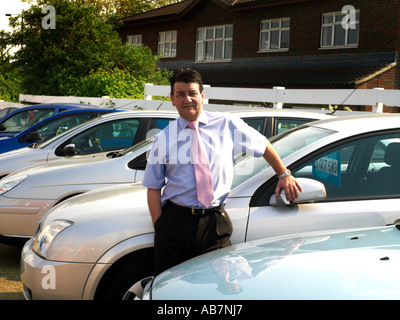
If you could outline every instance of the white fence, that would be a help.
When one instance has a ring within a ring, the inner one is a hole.
[[[313,109],[313,105],[324,106],[332,105],[345,106],[373,106],[373,112],[383,112],[383,105],[394,107],[400,107],[400,90],[368,89],[286,89],[283,87],[275,87],[271,89],[231,88],[205,86],[205,108],[209,110],[219,109],[223,106],[228,109],[223,103],[227,101],[234,101],[235,105],[228,105],[230,109],[242,109],[251,105],[271,104],[276,109],[282,109],[285,104],[294,105],[300,108],[307,109]],[[111,99],[108,97],[97,98],[83,97],[62,97],[56,96],[20,95],[20,102],[29,103],[52,103],[56,102],[75,103],[87,103],[98,106],[114,106],[118,108],[131,109],[140,108],[146,110],[158,109],[161,110],[167,110],[174,109],[170,101],[154,100],[153,97],[169,97],[170,90],[170,86],[155,86],[151,84],[145,84],[144,100],[126,99]],[[220,104],[216,103],[210,104],[209,100],[223,101]]]

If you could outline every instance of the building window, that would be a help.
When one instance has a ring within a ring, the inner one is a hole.
[[[142,43],[142,35],[140,34],[136,35],[128,35],[126,38],[126,43],[133,46],[140,46]]]
[[[289,49],[290,23],[290,18],[283,18],[279,19],[267,20],[262,20],[260,26],[260,34],[259,51],[286,51]]]
[[[322,15],[321,43],[321,48],[338,48],[355,47],[358,45],[359,33],[359,20],[360,14],[359,10],[354,10],[354,12],[342,13],[344,12],[327,13]]]
[[[163,32],[160,32],[158,36],[158,52],[160,55],[160,57],[175,57],[176,55],[177,41],[177,31],[167,31]]]
[[[196,51],[196,55],[195,59],[199,62],[204,61],[224,61],[232,59],[232,51],[233,29],[233,25],[224,25],[220,26],[217,26],[201,28],[197,28]]]

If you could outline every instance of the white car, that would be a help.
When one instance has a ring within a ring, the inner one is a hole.
[[[100,153],[104,151],[120,150],[130,147],[143,140],[148,136],[148,132],[157,129],[162,129],[167,125],[169,120],[173,120],[178,117],[178,113],[174,111],[149,111],[124,111],[103,116],[59,135],[41,144],[33,144],[29,147],[0,154],[0,179],[4,177],[11,172],[33,165],[60,159],[64,159],[73,155],[77,156]],[[294,110],[272,110],[262,111],[255,111],[233,112],[245,120],[251,126],[268,137],[275,135],[309,121],[332,118],[332,116],[320,113]]]
[[[0,179],[14,171],[45,162],[56,160],[64,159],[73,155],[79,156],[91,154],[96,154],[108,151],[121,150],[132,146],[145,139],[149,130],[166,127],[169,120],[174,120],[177,116],[177,112],[159,111],[122,111],[99,117],[82,125],[78,126],[40,144],[33,144],[28,147],[15,150],[0,154]]]
[[[274,194],[277,178],[273,170],[262,159],[244,158],[235,165],[234,183],[226,204],[226,209],[233,223],[233,234],[231,240],[233,244],[270,237],[322,230],[382,226],[394,223],[400,216],[400,186],[397,173],[400,154],[400,115],[373,114],[365,116],[340,118],[309,123],[272,138],[271,142],[282,158],[284,163],[300,181],[303,187],[301,198],[294,203],[287,202],[284,194],[276,198]],[[29,299],[120,299],[135,282],[152,274],[153,228],[147,205],[146,190],[139,184],[105,188],[68,199],[49,211],[42,220],[36,235],[24,245],[21,261],[21,278],[23,282],[25,295]],[[50,279],[54,287],[50,290],[43,283],[45,267],[52,271]]]
[[[122,152],[113,152],[99,153],[94,158],[93,154],[85,156],[77,156],[63,160],[53,161],[13,172],[0,181],[0,240],[4,242],[12,238],[32,237],[41,218],[48,209],[72,196],[103,187],[133,182],[140,182],[146,165],[145,153],[150,146],[141,147],[140,142],[138,147]],[[121,135],[120,125],[130,123],[138,123],[136,137],[140,136],[144,139],[146,134],[151,134],[161,129],[177,117],[177,113],[165,112],[119,112],[123,116],[107,117],[107,122],[102,122],[85,130],[81,130],[71,136],[64,137],[55,147],[51,148],[50,153],[56,155],[59,148],[70,143],[80,146],[74,149],[82,154],[84,147],[91,143],[91,147],[85,147],[85,153],[112,149],[126,142],[132,144],[133,135],[128,139],[125,134]],[[286,129],[282,124],[292,127],[307,122],[314,118],[327,118],[325,115],[311,113],[262,111],[263,112],[240,112],[236,114],[264,133],[264,123],[273,121],[280,124],[274,132],[280,132]],[[114,139],[106,139],[103,133],[111,126]],[[147,126],[139,126],[140,120],[147,121]],[[144,118],[138,118],[139,113]],[[142,154],[140,159],[135,159]]]

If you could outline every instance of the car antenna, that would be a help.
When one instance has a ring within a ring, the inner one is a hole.
[[[327,113],[327,115],[335,115],[335,113],[338,109],[341,106],[352,96],[357,89],[356,87],[340,104],[341,105],[338,105],[336,109],[334,109],[331,113]]]
[[[157,106],[156,110],[159,110],[162,105],[164,102],[163,100],[158,107]]]

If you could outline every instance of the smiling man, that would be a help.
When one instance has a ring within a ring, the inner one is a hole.
[[[155,230],[154,249],[155,274],[200,254],[230,245],[230,237],[232,233],[232,224],[224,206],[231,187],[233,175],[233,156],[239,152],[246,152],[258,157],[263,156],[280,178],[275,191],[277,195],[283,188],[289,200],[298,197],[301,187],[286,168],[266,137],[247,125],[244,121],[227,113],[212,113],[203,110],[204,90],[200,74],[196,70],[187,69],[175,72],[171,80],[171,92],[170,97],[180,116],[159,134],[154,141],[148,160],[142,184],[148,188],[148,204]]]

